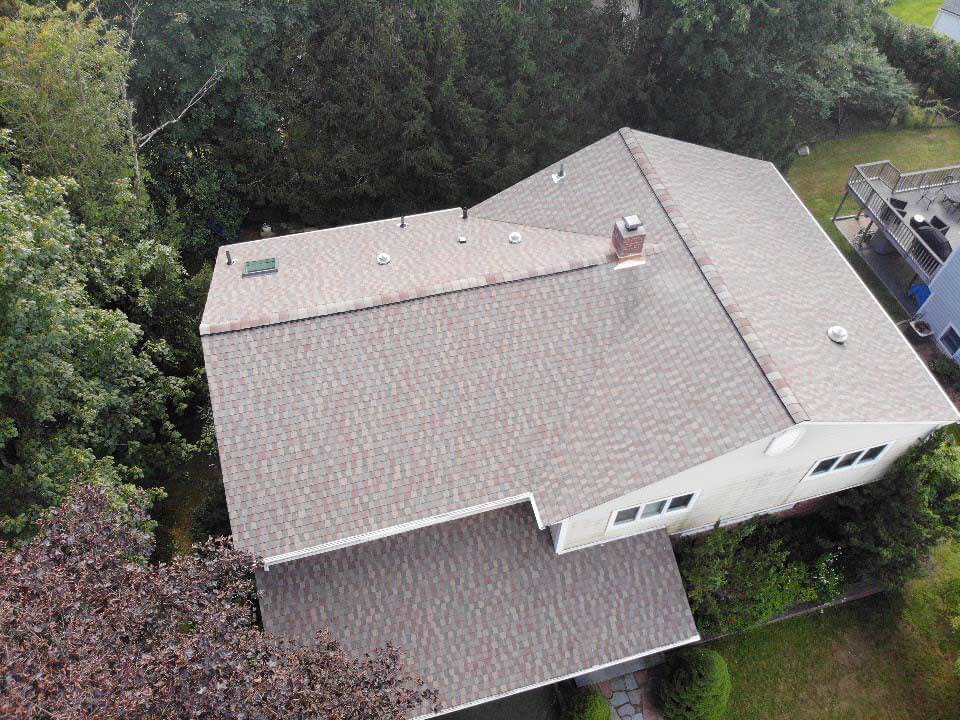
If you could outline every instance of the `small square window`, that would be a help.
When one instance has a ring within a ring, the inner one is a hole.
[[[882,452],[886,449],[887,445],[879,445],[871,448],[864,452],[857,463],[866,463],[871,462],[879,457]]]
[[[833,466],[837,461],[839,457],[833,457],[820,461],[810,474],[815,475],[822,474],[831,470]]]
[[[659,515],[663,512],[667,504],[667,500],[660,500],[645,505],[641,514],[641,518],[647,518]]]
[[[616,525],[634,521],[637,517],[639,510],[639,506],[618,511],[613,524]]]
[[[860,456],[862,451],[858,451],[849,453],[843,456],[833,469],[837,470],[852,466]]]
[[[940,337],[941,341],[951,355],[955,355],[960,349],[960,337],[953,327],[949,327]]]
[[[668,505],[668,510],[676,510],[683,509],[689,506],[694,496],[692,493],[675,497],[671,499]]]

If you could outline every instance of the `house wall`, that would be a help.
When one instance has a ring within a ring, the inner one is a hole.
[[[766,438],[614,500],[565,519],[554,536],[557,551],[561,552],[662,527],[673,533],[710,528],[717,522],[731,522],[877,479],[896,457],[937,427],[938,423],[916,424],[835,424],[805,423],[798,427],[802,433],[795,445],[781,454],[771,456],[764,453],[774,436]],[[618,510],[685,493],[697,493],[696,498],[687,510],[616,527],[610,527],[611,516]],[[875,462],[815,477],[805,477],[818,461],[828,457],[887,443],[893,443]]]
[[[944,265],[930,284],[931,295],[917,313],[929,324],[938,343],[945,354],[950,354],[940,341],[940,337],[948,328],[952,324],[956,331],[960,334],[960,252],[950,254]]]
[[[933,29],[947,35],[956,40],[960,40],[960,17],[951,13],[940,10],[933,24]]]

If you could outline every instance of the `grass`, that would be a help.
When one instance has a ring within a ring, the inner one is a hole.
[[[842,197],[849,172],[854,165],[870,161],[889,159],[903,171],[909,171],[942,166],[960,162],[960,126],[915,130],[893,130],[872,132],[849,138],[819,143],[813,146],[811,155],[797,158],[788,174],[791,185],[831,238],[892,317],[898,320],[905,319],[903,310],[862,259],[834,226],[831,219]],[[854,201],[849,199],[845,208],[854,208]]]
[[[927,27],[931,27],[943,0],[895,0],[888,9],[889,13],[896,16],[909,23]]]
[[[768,626],[749,633],[713,643],[712,647],[722,653],[729,663],[734,686],[728,720],[882,720],[956,720],[960,699],[960,678],[952,668],[960,647],[957,634],[948,626],[942,606],[943,587],[951,581],[960,584],[960,548],[948,546],[937,551],[931,575],[908,586],[903,603],[888,595],[880,595],[846,606]]]

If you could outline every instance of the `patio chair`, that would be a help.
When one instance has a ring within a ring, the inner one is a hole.
[[[904,201],[897,198],[891,198],[889,202],[891,206],[898,211],[905,211],[908,203]]]
[[[944,235],[946,235],[949,229],[949,225],[943,221],[935,215],[930,218],[930,224],[937,229]]]

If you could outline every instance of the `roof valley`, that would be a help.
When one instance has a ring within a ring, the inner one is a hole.
[[[668,188],[656,170],[637,138],[627,137],[621,128],[618,134],[672,225],[749,350],[754,359],[794,422],[798,423],[810,420],[810,416],[800,402],[726,284],[718,268],[709,255],[673,198]]]

